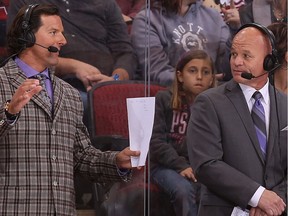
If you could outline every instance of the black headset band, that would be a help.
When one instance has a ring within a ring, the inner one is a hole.
[[[27,30],[25,29],[29,28],[30,24],[29,25],[30,21],[31,15],[34,8],[38,6],[40,4],[30,4],[25,11],[23,18],[22,26],[23,30]]]
[[[256,23],[247,23],[249,24],[245,24],[241,26],[238,30],[236,34],[245,28],[252,27],[256,28],[257,29],[267,36],[270,42],[272,49],[272,53],[276,58],[277,56],[277,50],[275,44],[275,37],[272,31],[267,28],[264,26],[260,24]]]

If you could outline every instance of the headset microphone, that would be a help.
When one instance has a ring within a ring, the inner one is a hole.
[[[255,76],[251,73],[247,72],[243,72],[241,73],[241,77],[246,79],[249,80],[260,77],[268,73],[271,73],[275,71],[273,70],[276,70],[279,66],[280,68],[281,64],[278,64],[270,70],[264,73],[259,75],[260,76]]]
[[[55,53],[59,51],[59,49],[57,47],[53,46],[46,47],[37,43],[34,44],[37,45],[48,50],[50,52]]]
[[[53,46],[51,46],[47,47],[42,45],[35,42],[33,44],[37,45],[48,50],[50,52],[55,53],[59,51],[59,49],[57,47]],[[32,43],[32,42],[27,40],[23,38],[18,38],[18,41],[21,43],[25,42]]]
[[[244,72],[242,72],[241,75],[241,77],[247,79],[247,80],[251,80],[251,79],[260,77],[270,72],[266,72],[260,75],[255,77],[252,73]]]

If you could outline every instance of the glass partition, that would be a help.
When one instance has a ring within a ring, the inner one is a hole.
[[[187,152],[185,138],[192,103],[194,98],[201,92],[231,79],[231,73],[229,67],[229,44],[230,36],[235,33],[240,24],[238,9],[244,5],[245,1],[239,1],[235,4],[230,5],[230,1],[196,0],[86,0],[79,1],[69,0],[58,1],[53,0],[45,0],[40,3],[54,3],[59,7],[68,44],[60,53],[61,58],[74,58],[99,69],[99,73],[107,75],[101,82],[93,81],[87,93],[82,81],[75,83],[70,76],[62,78],[78,89],[87,102],[86,106],[84,99],[85,115],[84,121],[88,129],[92,144],[103,151],[120,151],[129,145],[128,117],[125,99],[139,97],[153,97],[157,95],[154,125],[153,129],[149,128],[143,128],[138,130],[152,130],[151,145],[147,157],[145,167],[139,170],[133,168],[131,181],[93,183],[81,175],[75,174],[76,207],[79,216],[83,215],[110,216],[132,216],[136,215],[151,216],[169,216],[180,215],[185,212],[197,211],[200,185],[193,183],[194,179]],[[5,46],[6,21],[10,14],[16,15],[21,4],[34,3],[34,1],[24,1],[20,3],[15,0],[10,5],[13,10],[9,8],[9,1],[0,1],[0,62],[7,57]],[[208,82],[200,90],[190,89],[183,72],[189,68],[189,73],[193,74],[198,66],[196,59],[204,60],[200,62],[207,65]],[[127,170],[120,170],[119,174],[124,175]],[[193,193],[193,198],[187,195],[187,191]],[[246,5],[252,2],[246,0]],[[82,35],[88,34],[87,38]]]

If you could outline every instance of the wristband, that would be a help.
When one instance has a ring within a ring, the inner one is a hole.
[[[9,105],[11,100],[7,100],[5,106],[4,110],[5,108],[5,114],[8,120],[15,120],[17,117],[19,113],[13,114],[9,113],[8,108],[9,110]]]

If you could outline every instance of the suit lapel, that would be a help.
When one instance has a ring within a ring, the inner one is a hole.
[[[244,96],[240,87],[234,80],[232,80],[227,84],[226,88],[226,92],[225,93],[233,105],[241,119],[244,126],[248,135],[249,136],[252,143],[256,152],[263,164],[265,163],[264,160],[263,155],[261,151],[257,136],[255,132],[255,130],[254,126],[248,106]]]
[[[280,128],[278,128],[278,123],[276,107],[276,103],[274,95],[274,91],[272,86],[269,86],[270,107],[270,115],[269,130],[269,134],[267,146],[267,159],[268,161],[270,157],[272,152],[273,152],[274,144],[276,143],[275,139],[279,139],[278,134],[278,130],[280,130]]]
[[[59,109],[60,111],[63,104],[63,97],[64,97],[62,89],[60,87],[59,83],[57,83],[57,78],[53,75],[51,73],[51,79],[53,87],[53,96],[54,116],[54,120],[56,120],[59,114]]]
[[[21,69],[19,69],[14,61],[15,60],[9,60],[8,65],[9,74],[7,74],[11,82],[11,84],[15,89],[16,90],[27,78],[25,74],[23,73]],[[37,94],[32,97],[31,100],[32,101],[34,102],[44,110],[50,117],[52,120],[52,114],[47,106],[45,106],[45,103],[39,95]]]

